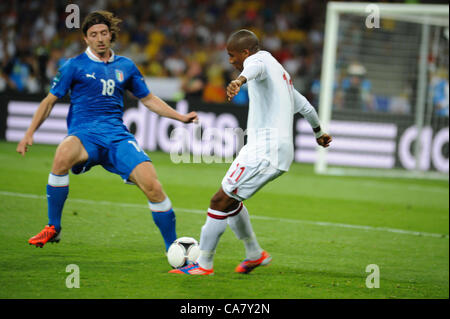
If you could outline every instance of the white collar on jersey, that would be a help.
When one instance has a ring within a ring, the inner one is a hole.
[[[101,60],[91,51],[91,50],[89,46],[88,46],[85,52],[86,52],[87,56],[92,60],[98,62],[105,62]],[[111,49],[110,48],[111,52],[111,56],[108,61],[109,62],[113,62],[115,57],[115,54],[113,50]]]

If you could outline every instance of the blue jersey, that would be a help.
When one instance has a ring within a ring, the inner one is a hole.
[[[146,97],[150,92],[141,73],[133,62],[128,58],[112,54],[110,60],[106,63],[98,59],[88,48],[85,52],[69,60],[62,66],[54,79],[50,93],[60,98],[64,97],[70,89],[71,103],[67,119],[68,133],[85,129],[94,129],[98,131],[107,131],[124,128],[123,121],[123,96],[126,89],[138,98]]]

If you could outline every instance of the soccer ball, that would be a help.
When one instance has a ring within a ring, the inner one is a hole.
[[[182,237],[175,240],[168,249],[167,256],[169,264],[174,268],[179,268],[187,265],[192,263],[196,261],[200,254],[199,244],[194,238],[188,237]]]

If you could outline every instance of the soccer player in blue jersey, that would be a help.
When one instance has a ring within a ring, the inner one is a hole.
[[[123,93],[128,89],[150,110],[162,116],[188,123],[198,121],[195,111],[185,115],[179,113],[149,91],[141,74],[134,63],[128,58],[115,55],[110,47],[118,35],[120,19],[114,17],[112,13],[104,11],[97,11],[88,15],[81,26],[87,47],[85,52],[69,60],[63,65],[54,79],[52,87],[47,97],[42,100],[23,139],[18,143],[17,152],[24,155],[32,144],[34,133],[49,115],[56,101],[70,91],[71,103],[67,119],[68,135],[57,147],[47,187],[48,209],[48,224],[40,233],[29,239],[29,244],[41,247],[48,242],[58,242],[61,234],[61,218],[63,207],[69,191],[69,168],[75,175],[85,172],[95,165],[102,165],[106,170],[120,175],[125,182],[136,184],[146,195],[153,218],[162,235],[167,250],[171,243],[176,239],[175,216],[170,199],[165,193],[149,158],[123,123]]]

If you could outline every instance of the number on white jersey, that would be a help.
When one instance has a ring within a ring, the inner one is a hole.
[[[283,79],[285,80],[289,90],[292,90],[293,82],[292,84],[292,79],[289,79],[289,81],[285,73],[283,73]]]

